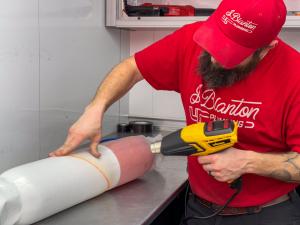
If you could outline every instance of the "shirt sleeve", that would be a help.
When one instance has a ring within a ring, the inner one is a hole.
[[[156,42],[143,50],[138,52],[134,55],[137,66],[142,75],[151,86],[158,90],[170,90],[180,92],[179,89],[180,89],[179,84],[181,69],[180,63],[183,56],[184,58],[184,50],[185,43],[188,37],[187,26],[186,26],[177,30],[173,33]]]

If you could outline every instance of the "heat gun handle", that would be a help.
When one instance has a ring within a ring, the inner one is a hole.
[[[179,130],[168,135],[163,138],[161,142],[161,150],[160,150],[163,155],[176,156],[188,156],[194,154],[198,152],[197,149],[183,141],[181,137],[181,133],[182,129]]]
[[[228,182],[230,186],[230,188],[235,189],[240,189],[242,184],[242,177],[240,177],[235,180],[230,181]]]

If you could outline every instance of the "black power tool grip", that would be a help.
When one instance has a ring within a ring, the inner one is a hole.
[[[188,156],[197,153],[197,149],[196,149],[192,146],[184,142],[181,138],[181,133],[182,129],[179,130],[168,135],[163,138],[161,142],[161,152],[163,155],[176,156]]]

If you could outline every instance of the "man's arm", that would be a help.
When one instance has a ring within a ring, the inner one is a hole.
[[[86,139],[90,139],[90,152],[96,157],[101,156],[97,150],[97,146],[101,138],[101,126],[104,113],[110,105],[111,105],[120,98],[134,86],[139,81],[143,79],[137,67],[134,57],[129,57],[115,67],[110,72],[99,86],[95,96],[89,105],[86,107],[84,112],[78,120],[73,124],[69,130],[68,135],[63,145],[56,150],[50,153],[49,156],[61,156],[66,155],[74,150]]]
[[[287,182],[293,182],[300,183],[300,156],[297,152],[277,153],[257,153],[259,152],[240,150],[235,148],[231,148],[221,152],[206,156],[202,156],[198,157],[199,163],[203,165],[203,168],[218,180],[224,182],[232,181],[244,174],[249,173],[255,174],[272,178]]]
[[[300,183],[300,156],[297,152],[277,153],[260,153],[252,152],[251,161],[249,164],[247,172],[273,178],[287,182],[293,182]]]
[[[143,79],[143,78],[138,69],[135,60],[133,56],[126,59],[118,65],[112,69],[112,70],[99,86],[95,96],[91,103],[89,104],[88,108],[97,108],[100,112],[105,112],[108,107],[116,101],[118,100],[126,93],[139,81]]]

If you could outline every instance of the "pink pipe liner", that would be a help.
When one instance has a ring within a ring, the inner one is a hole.
[[[150,169],[152,165],[154,160],[154,156],[151,151],[150,146],[147,140],[144,136],[131,136],[133,137],[128,137],[113,141],[103,144],[112,150],[118,159],[120,165],[121,173],[120,180],[118,186],[128,182],[133,180],[141,176]]]

